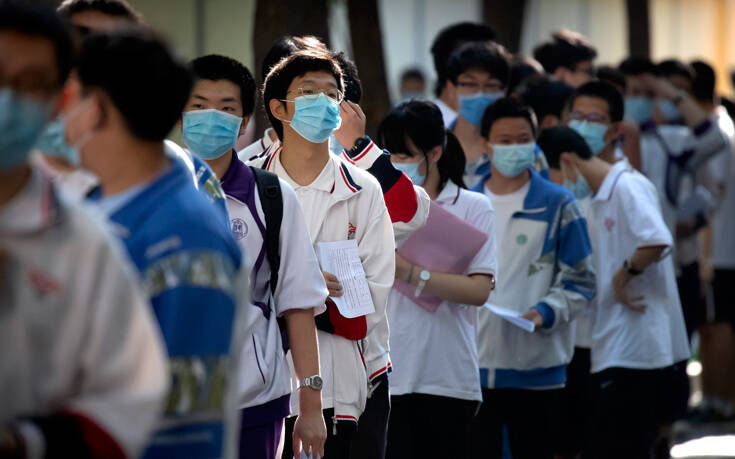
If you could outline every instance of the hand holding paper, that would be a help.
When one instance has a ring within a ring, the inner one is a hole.
[[[496,305],[487,302],[483,307],[488,309],[503,319],[528,332],[534,332],[535,328],[534,322],[522,317],[520,313],[516,311]]]
[[[323,242],[317,244],[317,253],[322,270],[335,276],[342,288],[342,295],[338,297],[331,296],[341,315],[348,319],[366,315],[375,312],[374,306],[364,270],[359,254],[356,240],[346,240],[334,242]]]

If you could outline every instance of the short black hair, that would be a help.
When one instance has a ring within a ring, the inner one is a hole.
[[[416,67],[412,67],[407,69],[402,72],[400,79],[401,82],[407,79],[411,79],[425,81],[425,77],[421,69]]]
[[[534,50],[534,58],[539,61],[547,73],[553,74],[557,68],[562,67],[574,71],[578,63],[594,60],[597,56],[597,50],[589,43],[585,37],[578,33],[566,30],[556,32],[551,36],[551,40],[538,45]]]
[[[496,35],[495,31],[487,25],[478,23],[468,22],[461,22],[449,26],[441,30],[436,37],[433,42],[430,50],[433,57],[434,65],[438,78],[435,90],[436,96],[439,97],[441,91],[445,85],[448,79],[445,73],[445,68],[450,56],[455,49],[461,45],[468,42],[487,42],[495,39]]]
[[[408,138],[424,155],[437,146],[442,146],[443,153],[437,164],[440,177],[439,189],[442,189],[449,179],[461,188],[466,188],[463,178],[466,161],[465,155],[459,142],[451,132],[445,129],[441,112],[437,106],[432,102],[420,100],[412,100],[402,103],[392,109],[378,127],[378,143],[390,152],[395,153],[409,154],[407,143]]]
[[[318,38],[314,36],[282,36],[276,39],[263,60],[261,70],[261,81],[265,81],[266,78],[271,69],[283,59],[298,51],[313,48],[318,49],[326,53],[328,50],[325,44]]]
[[[560,169],[560,158],[562,153],[567,152],[571,152],[576,154],[581,158],[588,159],[593,156],[588,144],[582,136],[574,130],[566,126],[558,126],[542,130],[536,142],[539,147],[543,152],[551,168]]]
[[[470,69],[478,69],[486,71],[494,78],[498,79],[505,88],[509,82],[510,60],[509,55],[501,45],[493,42],[470,42],[460,46],[451,55],[446,66],[446,78],[456,84],[459,75]]]
[[[583,96],[599,98],[605,100],[608,104],[610,117],[612,122],[617,122],[622,121],[624,112],[624,100],[623,96],[619,90],[609,83],[602,81],[596,80],[584,84],[575,90],[568,105],[572,108],[577,97]]]
[[[595,70],[595,75],[599,80],[608,82],[614,86],[622,88],[623,91],[625,91],[627,85],[626,84],[625,76],[622,72],[615,68],[611,66],[600,66]]]
[[[121,114],[132,134],[141,139],[152,141],[163,140],[180,117],[192,88],[192,77],[187,66],[172,53],[166,43],[152,29],[138,25],[127,25],[104,33],[94,33],[84,40],[77,68],[80,82],[85,93],[95,89],[103,91]]]
[[[695,76],[695,70],[689,65],[677,59],[668,59],[661,62],[656,65],[656,74],[662,77],[681,76],[693,83]]]
[[[695,98],[701,101],[713,101],[715,97],[716,75],[714,69],[704,61],[698,60],[693,62],[689,65],[695,70],[695,77],[692,86],[692,91]]]
[[[337,62],[342,71],[342,73],[344,84],[344,98],[349,101],[358,104],[362,97],[362,86],[357,68],[353,61],[346,56],[344,52],[338,52],[333,54],[333,57]]]
[[[656,66],[650,58],[643,56],[631,56],[622,61],[618,66],[618,70],[627,76],[636,76],[646,74],[656,75]]]
[[[68,18],[77,13],[88,11],[93,11],[102,13],[111,16],[119,17],[135,23],[143,22],[141,16],[126,0],[65,0],[58,8],[58,12]]]
[[[283,124],[272,114],[269,104],[270,100],[274,99],[281,100],[285,99],[288,88],[295,78],[302,76],[308,72],[323,71],[331,74],[336,80],[338,89],[342,91],[344,87],[342,72],[337,62],[330,53],[312,49],[306,49],[294,53],[279,62],[269,73],[263,85],[263,102],[266,113],[274,130],[280,139],[283,139]]]
[[[517,93],[523,103],[531,107],[536,115],[540,123],[547,115],[551,115],[561,119],[565,106],[575,89],[562,81],[555,80],[546,75],[539,77],[534,77],[525,82],[519,89]]]
[[[481,130],[481,134],[484,138],[488,138],[492,125],[498,120],[504,118],[523,118],[527,120],[531,128],[532,132],[535,136],[537,129],[537,121],[536,116],[533,111],[529,106],[523,104],[521,100],[515,96],[508,96],[500,99],[487,107],[482,119]]]
[[[237,85],[240,89],[242,104],[243,116],[247,117],[252,115],[254,111],[256,99],[256,84],[254,78],[251,73],[246,67],[236,60],[228,57],[214,54],[211,54],[194,59],[189,64],[195,79],[218,80],[227,80]]]
[[[73,64],[73,47],[68,24],[59,17],[53,9],[26,1],[18,0],[1,0],[0,5],[0,30],[12,30],[22,34],[44,38],[51,42],[55,50],[58,78],[58,87],[62,87],[66,80]]]
[[[527,80],[536,76],[544,75],[544,69],[535,59],[528,57],[524,57],[514,56],[511,60],[509,75],[508,90],[508,94],[512,94]]]

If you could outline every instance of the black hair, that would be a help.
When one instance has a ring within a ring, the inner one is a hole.
[[[192,77],[187,66],[172,53],[166,43],[151,28],[135,25],[129,25],[104,33],[94,33],[84,40],[77,68],[80,82],[85,93],[95,89],[103,91],[121,114],[132,134],[141,139],[152,141],[163,140],[180,117],[190,93],[192,85]]]
[[[599,98],[605,100],[608,104],[610,118],[612,122],[617,122],[622,121],[624,112],[624,100],[622,94],[613,86],[605,81],[589,81],[575,90],[569,102],[569,106],[572,108],[577,97],[583,96]]]
[[[410,154],[407,144],[407,138],[425,155],[432,149],[442,145],[443,153],[437,164],[440,177],[439,190],[443,189],[449,179],[461,188],[466,188],[463,178],[466,161],[464,153],[458,139],[449,131],[445,129],[441,111],[434,103],[420,100],[412,100],[400,104],[392,109],[379,125],[378,130],[378,142],[390,152],[395,153]]]
[[[401,75],[400,80],[401,81],[408,79],[413,79],[418,80],[425,81],[425,77],[421,69],[415,67],[413,68],[409,68],[404,71]]]
[[[58,79],[57,77],[58,87],[62,86],[67,78],[73,63],[73,52],[72,41],[68,25],[58,16],[54,10],[41,5],[19,0],[1,0],[0,5],[0,30],[12,30],[22,34],[44,38],[51,42],[55,50]]]
[[[585,37],[578,33],[566,30],[562,30],[552,34],[551,40],[541,44],[534,49],[534,58],[539,61],[547,73],[553,74],[557,68],[562,67],[574,71],[579,63],[587,61],[591,61],[597,57],[596,49],[589,43]]]
[[[326,45],[316,37],[312,36],[305,36],[301,37],[295,36],[280,36],[273,44],[264,58],[262,63],[261,72],[261,81],[265,81],[266,78],[271,69],[283,59],[298,51],[313,48],[319,49],[320,51],[327,52]]]
[[[701,101],[713,101],[715,97],[716,75],[714,69],[704,61],[699,60],[697,61],[693,61],[690,65],[695,71],[695,77],[692,84],[692,91],[695,98]]]
[[[535,59],[527,57],[520,57],[516,56],[511,59],[507,94],[512,94],[527,80],[536,76],[544,75],[544,69]]]
[[[636,76],[644,74],[656,75],[656,67],[649,57],[641,56],[631,56],[622,61],[618,66],[618,70],[627,76]]]
[[[135,23],[143,22],[140,15],[126,0],[65,0],[58,8],[58,12],[68,18],[77,13],[88,11],[93,11],[105,14],[111,16],[119,17]]]
[[[283,139],[283,123],[272,114],[269,103],[273,99],[281,100],[285,99],[288,88],[295,78],[302,76],[308,72],[323,71],[331,74],[336,79],[338,90],[343,91],[344,86],[342,72],[337,62],[330,53],[321,52],[315,49],[306,49],[294,53],[279,62],[269,73],[263,85],[263,102],[266,113],[274,130],[280,139]]]
[[[551,168],[560,169],[560,158],[562,153],[567,152],[576,153],[581,159],[588,159],[593,156],[588,144],[582,136],[574,130],[566,126],[558,126],[542,130],[536,142],[539,147],[543,152]]]
[[[662,77],[681,76],[687,79],[691,82],[693,82],[695,77],[695,70],[689,65],[677,59],[669,59],[663,61],[656,65],[656,74]]]
[[[245,117],[253,115],[256,99],[256,83],[251,73],[246,67],[236,60],[225,56],[211,54],[194,59],[190,62],[190,66],[195,79],[218,80],[227,80],[237,85],[240,89],[243,113]]]
[[[522,118],[528,121],[528,122],[535,137],[537,129],[537,121],[536,116],[531,108],[523,103],[518,97],[514,96],[501,98],[486,108],[481,125],[481,134],[484,138],[488,138],[492,125],[498,120],[504,118]]]
[[[488,43],[482,42],[471,42],[463,45],[456,49],[450,56],[446,66],[446,78],[456,84],[459,75],[470,69],[478,69],[486,71],[494,78],[498,79],[505,88],[509,80],[510,62],[509,55],[501,45],[493,42]]]
[[[434,66],[438,77],[435,90],[436,95],[438,98],[448,79],[445,73],[445,68],[450,56],[455,49],[461,45],[468,42],[487,42],[495,39],[496,35],[495,31],[487,25],[478,23],[466,22],[460,22],[447,27],[441,30],[436,37],[433,42],[430,50],[433,57]]]
[[[608,82],[614,86],[621,88],[624,93],[627,85],[626,84],[625,76],[622,72],[615,68],[611,66],[600,66],[595,70],[595,75],[599,80]]]
[[[362,85],[356,65],[343,52],[333,53],[333,57],[337,62],[342,71],[344,86],[344,98],[349,101],[358,104],[362,97]]]
[[[546,76],[532,78],[525,82],[517,92],[518,95],[525,105],[530,106],[536,115],[538,121],[542,122],[547,115],[551,115],[561,119],[565,107],[567,102],[574,91],[572,87],[562,81],[552,79]]]

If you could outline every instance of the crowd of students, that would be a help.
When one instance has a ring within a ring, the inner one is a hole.
[[[332,51],[316,37],[285,36],[275,42],[263,61],[258,85],[251,71],[234,59],[212,53],[184,64],[124,0],[65,0],[56,11],[18,0],[0,0],[0,345],[0,457],[371,458],[631,458],[668,457],[670,426],[688,411],[690,339],[696,331],[706,378],[704,399],[693,418],[732,418],[735,244],[731,227],[735,205],[735,126],[715,95],[715,74],[708,64],[630,57],[616,67],[595,67],[596,50],[579,34],[561,31],[535,49],[534,57],[510,56],[487,25],[461,22],[441,30],[431,48],[438,77],[434,102],[410,96],[418,91],[408,84],[402,101],[381,119],[375,140],[366,135],[359,70],[345,54]],[[352,249],[359,259],[350,279],[326,271],[318,249],[334,243]],[[270,124],[262,138],[239,150],[235,147],[261,104]],[[361,294],[373,312],[352,315],[343,306]],[[183,146],[166,139],[173,128],[180,130]]]

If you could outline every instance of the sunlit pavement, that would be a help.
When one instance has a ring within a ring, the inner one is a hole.
[[[735,422],[696,423],[687,421],[680,421],[675,424],[672,432],[674,445],[671,450],[671,457],[676,459],[681,458],[693,459],[700,458],[735,458]],[[702,366],[697,361],[693,361],[688,364],[687,372],[690,377],[692,394],[690,401],[690,406],[696,406],[702,399],[700,375]]]

